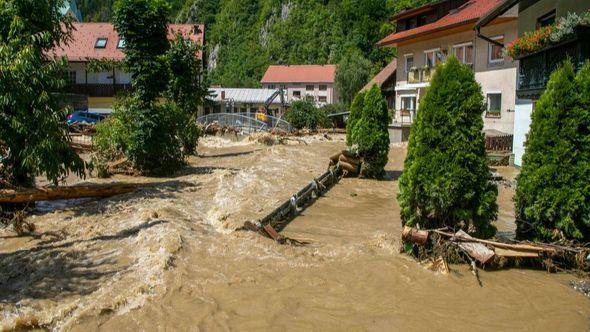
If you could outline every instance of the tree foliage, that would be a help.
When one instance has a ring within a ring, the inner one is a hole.
[[[346,127],[346,141],[348,146],[351,146],[353,143],[352,138],[352,134],[355,126],[359,119],[361,118],[363,110],[364,100],[366,95],[366,91],[360,91],[355,97],[350,107],[350,112],[347,120]]]
[[[419,226],[425,228],[434,228],[445,226],[469,230],[483,237],[493,236],[495,229],[491,222],[497,217],[497,188],[492,182],[490,173],[486,161],[482,113],[484,109],[484,102],[480,87],[475,80],[472,70],[458,61],[455,57],[450,57],[447,63],[438,67],[425,96],[420,103],[416,121],[412,128],[408,150],[403,173],[400,179],[400,191],[398,198],[401,210],[402,224],[410,226]]]
[[[291,106],[289,110],[285,113],[284,119],[297,129],[306,129],[315,130],[319,127],[325,127],[330,123],[324,110],[319,109],[312,103],[308,101],[295,101]]]
[[[359,95],[364,95],[364,99],[362,102],[362,108],[361,117],[354,123],[351,136],[351,143],[357,146],[359,156],[363,158],[363,165],[361,171],[361,175],[368,178],[375,178],[379,179],[384,177],[385,173],[384,169],[388,160],[389,147],[390,141],[388,129],[389,119],[387,104],[378,86],[374,85],[369,91]],[[356,107],[361,106],[360,103]]]
[[[80,175],[84,175],[84,163],[70,147],[65,120],[68,111],[61,106],[60,92],[65,85],[63,74],[66,64],[65,60],[48,58],[43,55],[56,44],[65,42],[69,35],[70,23],[62,20],[59,10],[62,1],[56,0],[37,1],[23,0],[0,0],[0,150],[4,150],[0,155],[0,187],[7,185],[30,186],[34,184],[34,177],[43,174],[52,182],[57,183],[60,178],[73,171]]]
[[[576,76],[571,61],[567,61],[552,74],[546,90],[539,100],[532,115],[532,121],[525,145],[525,151],[521,172],[517,179],[516,198],[517,236],[551,241],[564,237],[586,242],[590,240],[590,187],[587,182],[590,177],[590,62],[586,64]]]
[[[370,61],[363,57],[362,53],[358,51],[352,51],[344,56],[337,66],[335,82],[336,87],[340,95],[342,102],[346,104],[350,104],[355,96],[371,77],[371,73],[372,65]]]

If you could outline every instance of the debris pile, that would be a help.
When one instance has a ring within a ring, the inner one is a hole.
[[[470,263],[473,272],[477,276],[477,263],[480,267],[501,268],[507,266],[540,266],[545,268],[550,272],[562,270],[573,270],[590,271],[590,250],[589,246],[520,242],[514,241],[510,243],[479,239],[471,236],[462,230],[452,232],[445,228],[430,230],[421,230],[405,226],[402,231],[403,251],[412,255],[422,261],[426,260],[435,261],[441,259],[448,263]]]

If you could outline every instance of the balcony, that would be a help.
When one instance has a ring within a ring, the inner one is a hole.
[[[122,92],[130,91],[132,85],[128,84],[72,84],[74,85],[69,85],[65,88],[65,92],[75,94],[85,95],[91,97],[112,97]]]
[[[538,99],[545,89],[551,74],[559,65],[568,58],[570,58],[577,72],[583,65],[585,60],[590,59],[590,27],[578,26],[575,30],[573,37],[558,44],[553,45],[534,53],[525,55],[517,59],[520,60],[518,80],[517,97],[523,99]]]
[[[430,82],[435,71],[435,68],[425,67],[418,68],[414,67],[409,70],[409,71],[407,75],[407,80],[408,84],[413,84],[426,83]]]

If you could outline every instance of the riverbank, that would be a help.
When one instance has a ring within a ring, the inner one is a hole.
[[[580,330],[588,328],[590,302],[568,284],[574,276],[533,270],[480,271],[484,287],[480,288],[466,266],[452,266],[450,275],[434,274],[398,251],[401,229],[397,201],[397,180],[402,171],[406,148],[402,143],[391,147],[386,181],[344,179],[285,229],[284,235],[312,242],[306,247],[281,246],[254,233],[232,231],[245,221],[259,218],[326,169],[329,155],[345,146],[341,136],[330,141],[318,139],[268,147],[260,144],[210,139],[199,147],[200,158],[191,158],[187,167],[173,178],[155,179],[116,176],[114,180],[162,183],[136,192],[39,214],[32,219],[42,235],[37,238],[14,238],[2,230],[0,245],[0,319],[7,328],[18,321],[24,326],[37,324],[54,330],[120,330],[155,329],[268,330],[426,330]],[[512,188],[500,186],[498,230],[508,233],[513,229]],[[502,174],[515,174],[512,169],[499,169]]]

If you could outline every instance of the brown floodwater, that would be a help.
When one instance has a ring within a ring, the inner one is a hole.
[[[464,330],[581,331],[590,328],[590,301],[568,285],[575,276],[523,269],[479,272],[484,287],[479,286],[467,266],[452,266],[449,275],[432,272],[398,251],[401,227],[396,196],[405,153],[404,145],[392,145],[386,181],[344,179],[297,218],[284,231],[285,235],[312,243],[304,247],[281,246],[254,233],[232,231],[245,221],[260,218],[326,169],[328,156],[344,146],[341,136],[331,141],[317,139],[269,147],[247,142],[232,143],[218,138],[208,138],[199,148],[201,158],[191,158],[189,166],[175,177],[160,179],[118,177],[114,180],[152,183],[138,192],[105,199],[69,204],[60,201],[56,210],[46,208],[31,218],[40,233],[38,237],[13,238],[8,230],[0,231],[0,319],[4,328],[37,325],[52,330],[92,331],[97,330],[352,330]],[[498,229],[507,234],[513,231],[512,188],[500,187]],[[506,176],[515,176],[515,170],[503,168],[497,171]],[[89,179],[94,182],[114,181]]]

